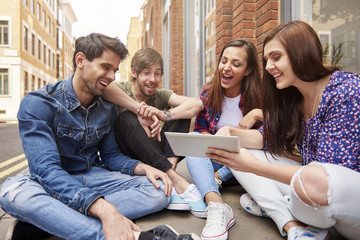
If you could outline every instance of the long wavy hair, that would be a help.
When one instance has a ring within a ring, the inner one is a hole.
[[[260,108],[261,77],[259,63],[257,57],[257,52],[255,47],[253,43],[248,40],[239,38],[228,42],[223,48],[221,52],[218,60],[217,65],[218,67],[220,62],[224,52],[228,47],[237,47],[245,49],[247,56],[247,70],[250,70],[250,73],[242,79],[240,88],[240,92],[244,98],[243,111],[244,115],[250,111],[255,108]],[[206,84],[204,88],[209,88],[208,96],[208,100],[207,104],[213,109],[215,114],[221,112],[223,103],[224,94],[224,90],[221,85],[221,79],[219,69],[217,67],[214,75],[212,81]]]
[[[303,109],[303,97],[297,88],[291,86],[285,89],[277,89],[275,80],[265,69],[267,62],[263,57],[263,92],[262,97],[264,121],[264,145],[271,154],[276,155],[281,155],[284,153],[292,154],[296,143],[302,141],[304,136],[303,127],[304,114]],[[310,82],[317,81],[339,69],[335,66],[331,66],[327,67],[323,65],[323,49],[320,41],[316,33],[312,27],[303,21],[293,21],[286,24],[279,25],[265,38],[263,46],[265,47],[267,43],[273,39],[279,40],[283,45],[289,58],[292,69],[295,75],[304,82]]]

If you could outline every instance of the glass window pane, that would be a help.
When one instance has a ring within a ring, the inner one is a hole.
[[[360,73],[360,44],[360,0],[348,0],[344,1],[332,0],[291,0],[291,20],[302,20],[310,24],[315,30],[318,33],[324,48],[324,62],[327,64],[334,64],[339,66],[346,71]]]
[[[9,43],[8,39],[9,41],[8,34],[8,27],[4,27],[4,36],[3,34],[4,41],[3,39],[4,43],[3,41],[4,45],[8,45]]]
[[[0,95],[7,95],[9,94],[8,77],[8,69],[0,69]]]
[[[3,81],[4,79],[4,93],[3,91],[4,95],[8,95],[9,94],[8,79],[8,75],[5,75]]]
[[[8,45],[8,21],[2,20],[0,22],[0,45]]]
[[[3,95],[3,91],[4,93],[3,88],[3,83],[2,79],[3,79],[2,75],[0,75],[0,95]]]

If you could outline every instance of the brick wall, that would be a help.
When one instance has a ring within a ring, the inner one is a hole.
[[[141,42],[142,48],[150,47],[156,49],[161,55],[162,51],[162,9],[161,0],[153,0],[151,1],[147,1],[144,7],[143,11],[144,19],[142,23],[142,38]],[[148,24],[148,29],[147,27]]]
[[[182,95],[184,94],[184,5],[183,1],[176,0],[172,0],[170,7],[170,27],[171,31],[170,36],[171,60],[171,84],[170,88],[177,94]]]
[[[218,59],[218,57],[224,45],[233,38],[233,20],[232,15],[233,9],[232,11],[233,1],[231,0],[220,0],[216,1],[216,55],[216,59]]]
[[[251,40],[257,48],[259,56],[259,60],[261,60],[262,46],[263,41],[268,32],[279,24],[279,0],[274,0],[217,0],[216,11],[217,12],[216,19],[216,40],[217,44],[216,51],[218,57],[223,47],[229,40],[237,38],[245,38]]]

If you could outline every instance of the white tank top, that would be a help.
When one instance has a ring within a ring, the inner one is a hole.
[[[243,117],[243,115],[239,107],[239,103],[240,101],[241,95],[238,96],[233,98],[231,98],[224,96],[223,102],[222,111],[219,121],[216,127],[216,130],[219,130],[221,127],[228,126],[236,127],[239,123]]]

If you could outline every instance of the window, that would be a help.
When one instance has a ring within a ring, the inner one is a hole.
[[[32,75],[31,84],[31,91],[34,91],[35,89],[35,77],[36,76]]]
[[[8,69],[1,69],[0,67],[0,95],[9,95],[9,87],[8,83],[9,85],[8,76]]]
[[[51,52],[49,48],[48,51],[48,66],[51,67]]]
[[[38,39],[38,60],[41,61],[41,41],[42,40]]]
[[[28,36],[28,28],[24,26],[24,30],[23,34],[24,34],[23,38],[24,44],[24,50],[28,51],[29,47]]]
[[[41,18],[40,20],[40,13],[41,15],[40,10],[40,5],[41,4],[37,3],[37,19],[40,23]]]
[[[44,43],[43,48],[43,59],[45,66],[46,64],[46,46]]]
[[[31,34],[31,52],[33,56],[35,56],[36,48],[36,43],[35,34]]]
[[[43,26],[46,27],[46,13],[47,12],[43,11],[42,18],[43,22]]]
[[[52,60],[53,66],[52,64],[52,69],[55,70],[55,55],[56,54],[52,53]]]
[[[47,23],[48,29],[48,31],[51,35],[51,21],[49,16],[48,19]]]
[[[29,85],[28,78],[28,74],[25,70],[24,72],[24,95],[26,95],[29,91]]]
[[[41,80],[42,79],[38,78],[38,88],[41,88]]]
[[[323,45],[324,55],[324,63],[330,65],[338,65],[342,70],[351,72],[360,73],[360,43],[360,13],[360,0],[350,0],[341,2],[341,9],[336,0],[304,0],[300,1],[292,0],[282,0],[282,22],[286,22],[292,20],[301,20],[306,22],[311,25],[318,34]]]
[[[35,14],[35,7],[34,0],[30,0],[30,6],[32,14]]]
[[[27,0],[23,0],[23,3],[26,7],[27,5]]]
[[[9,43],[9,35],[8,31],[9,27],[9,22],[5,20],[1,20],[0,23],[0,45],[8,45]]]

